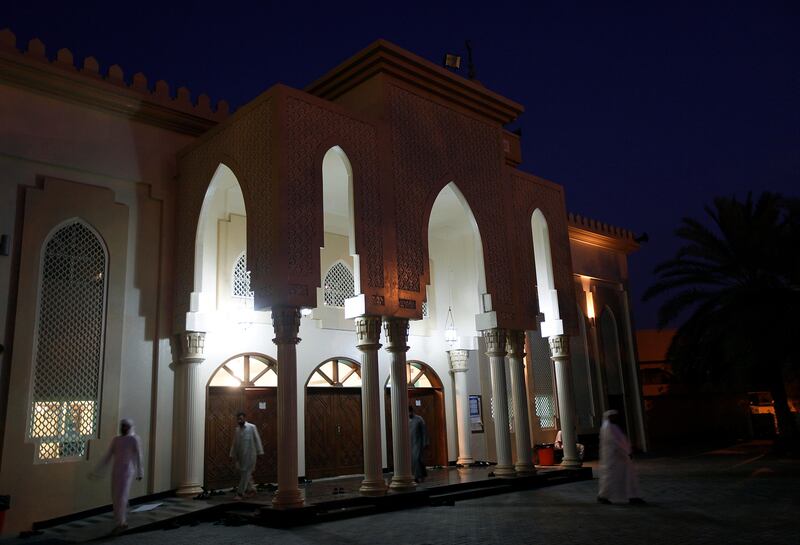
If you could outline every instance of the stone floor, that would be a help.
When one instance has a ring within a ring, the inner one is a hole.
[[[427,507],[361,517],[283,530],[250,525],[232,526],[208,523],[122,536],[98,543],[138,544],[145,543],[179,545],[215,545],[260,543],[301,544],[358,544],[391,543],[415,545],[500,543],[504,545],[546,543],[683,544],[800,544],[800,460],[776,458],[768,453],[768,443],[749,443],[728,448],[667,457],[645,458],[636,461],[647,506],[603,505],[595,503],[597,481],[584,481],[457,502],[453,506]],[[13,540],[18,544],[32,541]]]

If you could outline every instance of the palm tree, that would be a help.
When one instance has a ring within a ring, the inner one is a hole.
[[[675,256],[656,267],[657,280],[644,294],[645,300],[666,294],[659,310],[659,329],[673,322],[681,322],[669,350],[669,356],[680,374],[700,376],[707,380],[764,385],[773,396],[781,439],[796,438],[797,430],[788,406],[785,376],[798,370],[800,323],[800,209],[797,199],[788,199],[776,194],[765,192],[755,202],[749,193],[743,203],[735,198],[720,197],[704,208],[711,221],[710,227],[692,218],[684,218],[675,234],[686,242]]]

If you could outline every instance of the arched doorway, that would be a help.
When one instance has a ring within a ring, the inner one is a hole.
[[[277,361],[267,355],[253,353],[238,354],[223,362],[211,377],[207,389],[204,479],[207,488],[219,488],[233,486],[238,482],[239,475],[229,456],[236,424],[236,415],[240,410],[246,413],[247,420],[257,426],[263,445],[265,455],[259,456],[253,477],[256,483],[274,482],[276,478],[277,462]]]
[[[605,378],[606,394],[609,408],[619,411],[620,417],[619,422],[624,431],[628,434],[628,415],[626,409],[626,394],[618,332],[617,321],[612,310],[606,306],[600,316],[599,323],[600,340],[603,362],[603,370]]]
[[[347,358],[333,358],[322,363],[313,371],[306,384],[306,424],[305,428],[306,454],[306,476],[311,479],[343,475],[363,473],[363,450],[360,367],[358,363]]]
[[[428,365],[421,361],[411,360],[407,362],[408,392],[409,404],[413,406],[415,412],[425,420],[429,442],[423,453],[423,459],[426,465],[437,465],[446,466],[448,462],[447,455],[447,445],[443,385],[435,371]],[[385,389],[387,460],[389,468],[393,467],[393,454],[391,412],[391,393],[390,389],[391,379],[390,376]]]

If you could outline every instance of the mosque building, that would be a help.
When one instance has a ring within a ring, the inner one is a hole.
[[[78,62],[67,48],[51,52],[36,38],[23,48],[10,30],[0,31],[0,354],[0,493],[13,497],[5,531],[20,531],[33,523],[108,505],[108,484],[85,479],[115,436],[120,418],[131,418],[141,439],[145,478],[133,484],[132,498],[170,491],[185,495],[233,485],[238,478],[229,458],[236,413],[242,409],[259,430],[266,449],[256,468],[256,481],[278,483],[273,505],[286,509],[304,504],[298,479],[363,474],[362,494],[414,489],[408,443],[408,405],[426,420],[429,437],[427,464],[444,466],[490,461],[498,478],[535,472],[534,444],[551,442],[560,428],[565,442],[562,465],[580,466],[575,445],[597,436],[603,410],[617,408],[635,446],[647,449],[628,290],[627,256],[638,248],[632,232],[567,213],[564,187],[521,170],[520,136],[504,128],[524,112],[520,104],[383,40],[372,44],[301,90],[277,84],[235,111],[160,80],[153,85],[141,72],[129,77],[115,64],[102,73],[94,57]]]

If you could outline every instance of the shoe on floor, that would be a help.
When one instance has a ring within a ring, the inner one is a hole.
[[[612,504],[612,502],[608,499],[607,498],[598,496],[597,498],[597,502],[601,504]]]

